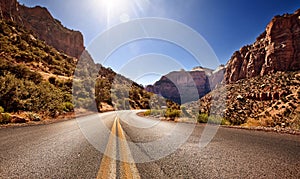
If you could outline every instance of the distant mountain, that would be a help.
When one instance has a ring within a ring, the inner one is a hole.
[[[213,71],[212,69],[207,68],[200,66],[196,66],[198,67],[194,67],[191,71],[204,71],[207,76],[211,76]]]
[[[156,82],[152,85],[147,85],[145,89],[149,92],[153,93],[158,94],[179,104],[183,104],[188,102],[195,101],[204,96],[217,86],[223,80],[225,68],[224,65],[220,65],[216,70],[209,69],[201,66],[195,67],[190,71],[183,71],[185,70],[171,72],[163,76]]]
[[[153,93],[158,94],[179,104],[182,104],[190,101],[194,101],[202,97],[210,91],[209,79],[207,73],[211,74],[212,70],[205,69],[207,70],[181,71],[174,71],[169,73],[165,75],[159,80],[152,85],[146,86],[146,90]]]

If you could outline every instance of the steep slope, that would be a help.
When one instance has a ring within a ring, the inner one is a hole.
[[[41,40],[45,41],[48,45],[52,46],[57,49],[57,50],[74,57],[79,58],[82,53],[84,49],[83,41],[83,37],[81,33],[77,31],[70,30],[64,27],[58,20],[54,19],[46,8],[39,7],[39,6],[31,8],[21,5],[15,0],[0,0],[0,14],[2,19],[16,22],[19,25],[24,26],[26,30],[31,31],[35,36]]]
[[[240,50],[235,52],[227,64],[224,81],[227,83],[231,83],[241,79],[254,77],[259,75],[261,76],[278,71],[294,71],[300,69],[300,9],[293,14],[286,14],[282,16],[275,16],[267,26],[266,30],[257,38],[254,44],[242,47]]]
[[[52,47],[39,40],[14,22],[11,21],[7,22],[0,20],[0,41],[1,43],[0,50],[0,105],[8,112],[17,112],[24,111],[40,113],[41,115],[54,117],[64,112],[71,111],[73,107],[71,103],[72,99],[71,94],[71,85],[72,87],[71,77],[75,68],[76,60],[68,55],[60,53]],[[0,124],[1,122],[1,115],[0,117]]]
[[[60,75],[69,77],[72,76],[77,62],[77,59],[67,55],[59,52],[54,48],[41,41],[22,27],[11,21],[0,21],[1,53],[1,58],[13,63],[24,64],[32,70],[47,73],[51,73],[56,75]]]

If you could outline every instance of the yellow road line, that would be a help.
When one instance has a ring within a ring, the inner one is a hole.
[[[107,145],[105,152],[101,161],[100,167],[97,175],[97,179],[105,179],[116,178],[116,160],[115,160],[108,156],[116,156],[116,126],[117,118],[115,118],[111,131]]]
[[[105,153],[101,161],[100,167],[98,172],[97,179],[105,179],[109,178],[109,179],[118,177],[116,175],[117,168],[116,161],[116,160],[109,157],[110,156],[116,156],[118,150],[119,152],[121,161],[120,162],[120,178],[140,179],[139,173],[132,156],[128,145],[126,139],[123,129],[121,126],[119,119],[116,117],[114,121],[106,148]],[[119,148],[117,149],[116,150],[117,143],[117,139],[119,144]]]
[[[124,133],[118,118],[117,122],[118,134],[119,146],[121,161],[121,165],[120,163],[121,169],[121,178],[139,179],[140,178],[138,170],[135,165],[134,160],[132,156],[124,134]],[[122,162],[125,161],[127,162]]]

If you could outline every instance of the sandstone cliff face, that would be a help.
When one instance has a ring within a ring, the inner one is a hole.
[[[0,11],[1,19],[8,19],[14,21],[16,16],[18,13],[18,7],[19,5],[16,0],[1,0],[0,3],[0,7],[1,7]]]
[[[82,53],[84,49],[83,41],[83,37],[81,33],[77,31],[70,30],[62,26],[62,24],[57,20],[53,18],[46,8],[43,8],[38,6],[33,8],[29,8],[21,5],[15,0],[1,0],[0,5],[1,9],[0,14],[2,19],[10,20],[14,21],[23,26],[28,30],[33,32],[35,36],[44,41],[48,44],[54,47],[58,50],[63,52],[71,56],[79,58]]]
[[[227,83],[231,83],[241,79],[254,77],[259,75],[261,76],[278,71],[294,71],[300,69],[300,9],[293,14],[289,15],[277,16],[273,18],[271,22],[267,26],[266,31],[259,36],[254,44],[242,47],[240,50],[235,52],[227,64],[224,80]]]
[[[146,88],[147,91],[162,95],[164,97],[180,104],[183,103],[197,100],[201,97],[202,97],[210,91],[210,88],[209,79],[205,71],[192,71],[188,72],[184,71],[174,71],[164,76],[158,81],[153,85],[148,85]]]

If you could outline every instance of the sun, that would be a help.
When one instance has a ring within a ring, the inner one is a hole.
[[[108,26],[115,21],[124,22],[129,20],[129,14],[131,14],[133,10],[133,4],[134,0],[98,0],[98,3],[97,3],[101,10],[103,15],[106,16],[106,22]]]
[[[105,8],[109,11],[118,11],[123,10],[129,7],[130,5],[130,1],[128,0],[101,0],[101,2]]]
[[[139,12],[143,11],[143,7],[147,6],[148,2],[148,0],[94,0],[95,3],[101,12],[101,14],[105,16],[106,18],[106,22],[108,26],[112,25],[113,23],[120,22],[118,23],[126,22],[130,20],[132,15],[133,16],[137,17],[139,16]]]

